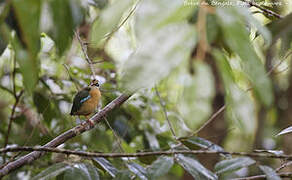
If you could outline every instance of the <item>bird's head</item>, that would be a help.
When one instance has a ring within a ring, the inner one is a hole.
[[[98,80],[95,79],[91,81],[90,86],[99,87],[99,84]]]

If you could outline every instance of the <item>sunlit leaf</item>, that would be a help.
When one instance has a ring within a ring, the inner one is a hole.
[[[100,17],[98,17],[95,21],[92,26],[92,30],[90,33],[90,38],[91,42],[96,44],[100,42],[100,40],[104,38],[107,33],[111,33],[114,29],[116,27],[117,27],[123,14],[129,8],[132,3],[132,0],[119,0],[108,6],[102,11]]]
[[[139,5],[136,16],[138,25],[137,27],[137,36],[139,41],[137,45],[137,49],[123,65],[121,76],[122,80],[122,84],[127,90],[134,91],[143,88],[150,88],[160,80],[164,78],[176,67],[184,60],[185,60],[189,57],[190,53],[196,42],[195,33],[195,28],[191,26],[185,21],[181,20],[166,24],[158,28],[154,28],[150,25],[158,24],[164,20],[161,17],[167,18],[171,14],[167,13],[168,10],[173,11],[182,6],[182,2],[177,0],[170,2],[166,8],[161,2],[153,1],[145,1]],[[157,18],[150,20],[154,16]],[[162,21],[157,21],[159,18]],[[152,9],[153,11],[148,11]]]
[[[93,158],[93,161],[97,162],[101,167],[113,177],[116,177],[116,175],[118,172],[118,171],[109,161],[104,158],[100,157],[102,158]]]
[[[1,69],[0,70],[0,75],[3,76],[1,75],[7,71],[11,71],[13,68],[13,60],[15,56],[15,52],[14,52],[12,47],[10,46],[12,45],[8,45],[1,55],[0,58],[0,65]]]
[[[252,26],[256,28],[258,32],[262,35],[265,40],[267,45],[270,45],[272,42],[272,35],[271,33],[265,26],[261,25],[259,21],[254,17],[253,16],[250,11],[246,8],[240,7],[236,7],[237,12],[244,17],[245,17],[247,23],[248,23]]]
[[[136,163],[131,162],[133,163],[128,163],[126,164],[130,171],[134,173],[136,175],[142,180],[146,180],[148,179],[147,174],[147,172],[145,168],[140,165]]]
[[[99,176],[97,168],[89,164],[81,163],[77,163],[79,164],[73,164],[71,168],[66,170],[64,176],[64,180],[71,180],[69,179],[80,180],[78,179],[82,180],[84,179],[91,180],[99,180]]]
[[[239,123],[240,127],[244,129],[246,133],[247,134],[253,134],[255,131],[256,125],[255,112],[255,108],[251,100],[248,96],[247,93],[242,90],[237,86],[235,82],[233,73],[231,68],[227,60],[221,52],[217,50],[214,50],[213,53],[216,59],[216,64],[219,69],[221,77],[222,77],[225,89],[226,96],[227,110],[227,115],[228,115],[230,119],[235,120]]]
[[[216,174],[221,174],[229,172],[233,172],[240,169],[244,167],[247,167],[255,163],[256,162],[252,159],[248,157],[241,157],[239,158],[234,158],[225,160],[218,162],[215,166],[215,170]]]
[[[71,167],[71,166],[65,163],[59,163],[55,164],[47,168],[32,178],[32,180],[45,180],[50,179],[54,177],[55,177],[68,169],[72,168]]]
[[[42,33],[41,36],[41,50],[39,50],[43,53],[50,53],[53,49],[55,45],[54,41],[47,35],[44,33]]]
[[[266,175],[267,180],[281,180],[281,179],[277,174],[271,167],[265,166],[259,166],[260,168]]]
[[[201,163],[194,159],[190,157],[185,156],[181,154],[178,154],[176,160],[177,158],[177,162],[188,172],[196,179],[200,180],[201,179],[205,179],[216,180],[218,179],[217,175],[216,175],[204,167]]]
[[[243,69],[250,81],[256,93],[256,94],[264,105],[269,106],[273,101],[273,95],[272,90],[271,83],[265,72],[264,67],[256,53],[253,48],[250,42],[249,36],[247,32],[245,27],[238,16],[238,13],[232,8],[217,8],[217,16],[220,22],[221,27],[224,33],[224,39],[228,45],[230,49],[237,53],[241,59]]]
[[[277,136],[285,134],[290,133],[292,132],[292,126],[291,126],[287,128],[286,128],[279,133],[278,132]]]
[[[142,1],[139,5],[136,11],[135,17],[136,21],[136,27],[135,25],[136,35],[138,39],[138,40],[142,40],[150,36],[153,32],[154,31],[160,28],[169,24],[182,22],[187,20],[189,15],[191,15],[193,10],[197,7],[193,6],[185,6],[183,1],[177,0],[167,1],[169,0],[162,0],[158,1],[154,0],[148,0],[146,1]]]
[[[159,177],[164,175],[168,173],[169,169],[170,170],[174,163],[173,157],[163,156],[161,156],[147,168],[148,176],[149,174],[150,179],[157,179]]]
[[[195,43],[194,34],[193,28],[183,23],[183,24],[168,25],[168,26],[163,28],[156,32],[150,37],[145,38],[142,45],[137,50],[124,65],[122,77],[123,84],[129,91],[134,91],[140,88],[148,88],[153,87],[153,85],[163,78],[167,76],[171,71],[173,69],[179,65],[179,63],[186,59],[189,55],[190,51]]]

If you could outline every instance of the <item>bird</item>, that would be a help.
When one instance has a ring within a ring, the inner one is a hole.
[[[90,125],[90,126],[94,126],[94,125],[93,121],[88,118],[89,115],[95,112],[99,104],[99,102],[101,98],[101,93],[99,89],[99,84],[98,80],[94,79],[95,80],[92,80],[88,87],[83,88],[83,89],[76,94],[73,100],[73,103],[70,114],[72,116],[79,116],[81,115],[86,117],[87,121]]]

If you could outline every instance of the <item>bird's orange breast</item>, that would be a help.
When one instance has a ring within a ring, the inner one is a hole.
[[[94,112],[95,112],[96,109],[98,105],[100,100],[101,94],[99,90],[99,89],[94,87],[94,88],[91,89],[89,93],[90,93],[91,98],[90,98],[83,103],[78,113],[78,114],[83,115],[88,115]]]

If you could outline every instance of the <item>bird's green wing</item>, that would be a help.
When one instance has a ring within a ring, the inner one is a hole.
[[[74,115],[77,111],[78,112],[82,105],[86,100],[90,99],[90,92],[89,94],[90,88],[86,88],[82,90],[77,93],[74,98],[73,103],[73,104],[70,115]]]

